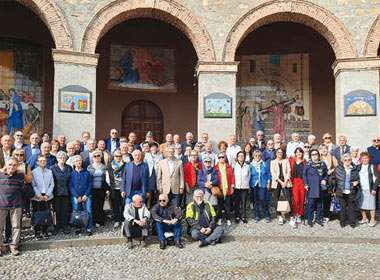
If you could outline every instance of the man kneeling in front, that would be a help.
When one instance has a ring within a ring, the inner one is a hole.
[[[181,241],[182,227],[181,222],[181,218],[182,214],[180,208],[173,205],[169,205],[169,200],[167,194],[161,194],[158,199],[158,203],[151,209],[152,214],[152,218],[155,220],[156,228],[157,233],[160,244],[160,249],[165,249],[167,245],[165,235],[166,232],[173,232],[174,236],[175,246],[179,248],[183,248]]]
[[[128,205],[125,206],[124,213],[125,222],[124,225],[124,230],[126,235],[128,239],[128,248],[133,249],[133,238],[137,238],[142,236],[143,247],[147,247],[148,228],[150,216],[150,212],[143,203],[142,195],[135,194],[132,198],[132,202]]]
[[[204,200],[204,194],[202,190],[195,190],[193,197],[193,202],[189,203],[186,210],[186,217],[187,221],[191,228],[191,237],[195,240],[199,241],[199,247],[203,247],[209,245],[214,245],[220,242],[224,231],[221,226],[216,226],[215,221],[216,214],[214,209],[212,205],[206,200]]]

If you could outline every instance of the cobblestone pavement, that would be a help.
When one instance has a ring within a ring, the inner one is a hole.
[[[356,240],[366,238],[380,240],[380,225],[373,228],[366,225],[361,225],[354,229],[348,227],[341,229],[337,221],[332,221],[321,227],[317,225],[312,228],[301,224],[297,229],[293,229],[287,224],[280,226],[274,222],[267,224],[263,221],[257,224],[251,220],[248,224],[234,225],[226,229],[227,239],[221,244],[198,249],[197,243],[187,242],[182,250],[171,247],[162,252],[155,241],[146,248],[137,247],[130,251],[125,244],[82,248],[70,248],[30,251],[25,251],[18,257],[4,256],[0,258],[0,280],[23,279],[79,279],[106,279],[234,279],[380,279],[378,267],[380,256],[380,244],[369,244],[364,241],[354,244],[349,238]],[[78,236],[85,239],[102,238],[120,236],[120,230],[113,230],[109,224],[106,228],[98,229],[92,237]],[[258,237],[301,237],[301,242],[256,241]],[[344,238],[344,243],[330,242],[321,242],[317,239],[326,237]],[[58,235],[50,239],[74,238],[72,236]],[[307,240],[315,238],[315,244]],[[34,242],[29,238],[29,242]]]
[[[17,279],[81,280],[94,279],[104,280],[131,279],[380,279],[380,272],[378,268],[380,253],[380,245],[321,243],[295,243],[255,242],[245,239],[245,241],[227,241],[221,244],[204,248],[198,248],[197,243],[186,243],[185,248],[181,250],[171,247],[163,251],[159,249],[157,244],[152,244],[147,248],[142,248],[138,246],[131,250],[125,245],[104,246],[83,248],[72,248],[32,251],[25,251],[20,257],[3,256],[0,260],[0,279],[8,280]]]

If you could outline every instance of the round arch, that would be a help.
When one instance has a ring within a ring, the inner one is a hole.
[[[50,31],[54,41],[56,49],[72,50],[72,38],[69,30],[68,25],[62,13],[59,8],[54,2],[53,0],[15,0],[25,6],[29,8],[40,17]]]
[[[371,27],[368,33],[363,50],[363,55],[367,57],[374,57],[378,56],[378,52],[380,44],[380,13],[376,18]]]
[[[303,24],[314,29],[322,35],[329,43],[333,49],[337,59],[357,57],[357,52],[350,33],[343,24],[332,13],[321,7],[312,3],[305,1],[271,1],[258,6],[247,13],[237,21],[229,33],[227,37],[223,52],[223,61],[229,62],[235,60],[235,53],[239,45],[249,33],[261,26],[276,22],[293,22]]]
[[[196,17],[191,11],[179,4],[171,0],[153,1],[137,1],[123,0],[113,2],[107,5],[98,12],[92,19],[86,29],[83,37],[81,51],[89,53],[94,53],[98,42],[111,28],[124,21],[135,18],[151,18],[161,20],[174,26],[183,32],[191,41],[200,61],[210,62],[215,61],[215,54],[213,44],[210,36],[206,28]]]

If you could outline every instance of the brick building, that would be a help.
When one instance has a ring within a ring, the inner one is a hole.
[[[219,139],[236,132],[242,142],[258,129],[264,129],[267,134],[281,131],[287,138],[292,130],[305,134],[311,132],[319,136],[328,131],[335,135],[346,134],[353,145],[366,146],[370,138],[380,134],[379,80],[380,0],[257,1],[235,0],[21,0],[12,1],[3,0],[0,4],[0,128],[2,132],[22,127],[26,133],[47,131],[54,134],[63,133],[70,138],[78,137],[80,131],[87,130],[98,137],[104,137],[112,126],[125,133],[134,129],[141,138],[145,131],[152,130],[161,141],[164,133],[173,132],[183,134],[187,131],[208,132],[213,139]]]

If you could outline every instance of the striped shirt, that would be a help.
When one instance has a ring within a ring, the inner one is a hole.
[[[5,173],[0,172],[0,209],[9,209],[18,208],[22,207],[22,194],[24,182],[24,175],[21,173],[16,173],[11,176]]]

